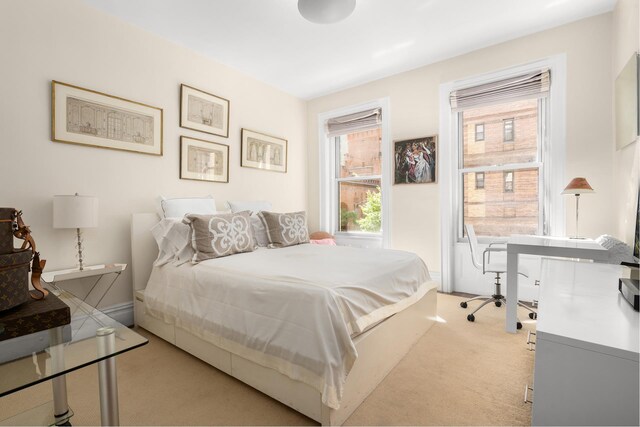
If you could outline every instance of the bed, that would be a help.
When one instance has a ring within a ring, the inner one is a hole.
[[[307,245],[278,249],[263,249],[247,254],[239,254],[191,265],[152,267],[159,250],[149,230],[158,222],[157,214],[135,214],[132,219],[132,248],[135,318],[136,325],[145,329],[324,425],[341,425],[433,324],[436,318],[436,283],[431,281],[428,273],[412,279],[411,257],[396,251],[363,252],[356,249]],[[413,291],[407,293],[407,282],[418,282]],[[255,336],[268,337],[264,342],[255,342]],[[353,268],[346,268],[345,260],[349,260]],[[342,265],[331,270],[326,265]],[[365,268],[373,263],[377,268]],[[259,331],[252,334],[246,329]]]

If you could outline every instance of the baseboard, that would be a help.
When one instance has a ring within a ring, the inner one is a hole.
[[[133,301],[132,301],[122,303],[99,309],[101,311],[118,322],[124,325],[129,327],[134,325],[134,311]]]
[[[437,290],[438,292],[442,292],[443,291],[442,286],[441,276],[441,272],[429,271],[430,276],[432,281],[434,281],[438,283]]]

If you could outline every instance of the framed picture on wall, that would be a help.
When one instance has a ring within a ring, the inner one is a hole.
[[[632,143],[638,139],[640,135],[640,53],[634,53],[616,79],[615,84],[615,118],[616,148],[620,149]]]
[[[280,138],[245,129],[241,129],[241,166],[280,172],[287,173],[287,140]]]
[[[230,101],[226,99],[200,90],[186,85],[182,84],[181,89],[180,118],[180,126],[186,128],[203,132],[224,137],[228,137]]]
[[[181,141],[180,172],[180,179],[186,179],[225,183],[229,183],[229,146],[213,142],[182,136]]]
[[[52,141],[156,155],[163,155],[163,109],[141,103],[52,80]]]
[[[437,183],[437,135],[425,137],[398,141],[394,141],[394,173],[395,179],[394,184],[410,184],[433,183]]]

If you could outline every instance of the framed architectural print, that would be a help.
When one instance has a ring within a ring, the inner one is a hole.
[[[229,146],[208,141],[182,136],[181,141],[180,172],[180,178],[185,179],[225,183],[229,183]]]
[[[395,177],[394,184],[436,183],[437,179],[437,136],[430,136],[421,138],[398,141],[394,141]]]
[[[129,151],[162,156],[163,144],[163,110],[156,107],[87,89],[55,81],[52,81],[52,141],[104,148]]]
[[[287,173],[287,140],[245,129],[241,129],[241,166],[280,172]]]
[[[230,101],[212,94],[202,91],[186,85],[182,84],[181,89],[180,118],[180,125],[181,127],[208,133],[224,137],[228,137]]]

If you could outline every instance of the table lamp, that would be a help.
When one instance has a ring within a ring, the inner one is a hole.
[[[76,247],[78,252],[77,256],[80,271],[84,270],[83,259],[82,239],[81,228],[93,228],[98,226],[98,198],[91,196],[82,196],[77,193],[74,195],[58,195],[53,197],[53,228],[75,228],[77,235],[77,243]]]
[[[594,193],[594,191],[585,178],[581,177],[577,177],[572,179],[566,187],[561,194],[571,194],[575,195],[576,199],[576,234],[574,238],[579,239],[579,230],[578,226],[579,212],[579,199],[581,194],[588,193]]]

